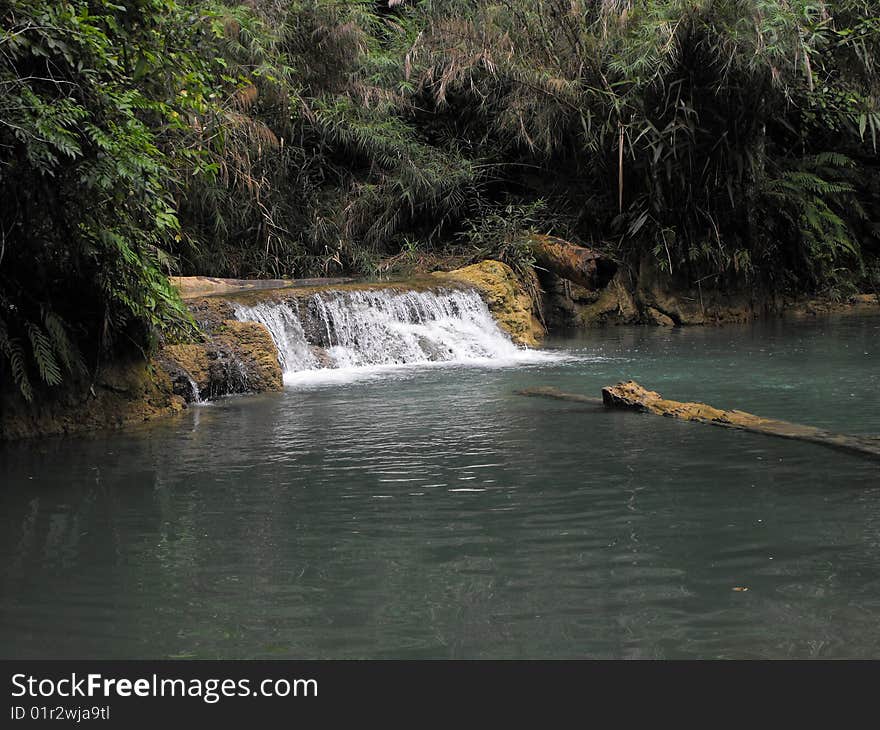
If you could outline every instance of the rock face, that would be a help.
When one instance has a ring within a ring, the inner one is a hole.
[[[774,305],[767,296],[756,298],[755,292],[723,292],[699,285],[684,286],[659,269],[651,256],[645,256],[636,268],[617,268],[615,262],[599,251],[582,247],[548,236],[535,236],[533,250],[542,269],[539,273],[544,294],[544,309],[550,326],[583,328],[623,324],[643,324],[666,327],[712,324],[747,321],[770,311]]]
[[[612,324],[632,324],[639,321],[639,313],[637,305],[632,295],[624,283],[623,275],[619,272],[604,289],[597,293],[595,301],[591,302],[577,302],[573,314],[573,325],[579,327],[594,327]]]
[[[675,326],[675,321],[670,317],[654,307],[649,306],[646,311],[646,315],[650,322],[659,326],[668,327]]]
[[[233,393],[276,391],[282,389],[282,375],[276,348],[269,333],[263,325],[253,322],[242,322],[235,319],[230,302],[218,299],[207,298],[190,302],[190,309],[206,337],[202,343],[168,344],[162,347],[156,359],[170,379],[175,393],[187,401],[207,399]]]
[[[749,321],[762,314],[769,303],[766,297],[757,297],[755,291],[721,291],[710,286],[688,285],[676,281],[667,273],[658,269],[655,261],[649,256],[645,256],[640,263],[634,285],[634,293],[645,323],[662,326],[714,325],[724,323]]]
[[[434,277],[470,284],[479,291],[500,327],[507,332],[516,344],[536,347],[545,334],[545,329],[538,317],[537,307],[512,269],[504,263],[493,260],[487,260],[449,272],[435,272]]]
[[[142,360],[126,360],[102,366],[92,382],[85,380],[69,383],[64,389],[38,393],[33,403],[27,403],[18,392],[3,393],[0,397],[0,441],[46,435],[64,434],[82,431],[122,427],[181,412],[185,406],[182,398],[174,394],[170,378],[162,369]]]
[[[267,330],[260,323],[236,321],[230,302],[207,298],[189,303],[194,316],[204,332],[204,342],[179,344],[163,344],[151,360],[132,359],[103,364],[92,381],[68,382],[64,388],[38,393],[34,403],[28,403],[16,392],[0,393],[0,441],[43,435],[60,434],[121,427],[180,412],[185,409],[187,403],[233,393],[274,391],[282,389],[282,374],[275,346]]]

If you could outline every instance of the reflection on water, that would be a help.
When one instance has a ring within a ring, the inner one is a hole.
[[[878,318],[679,331],[617,329],[550,343],[574,357],[501,369],[451,367],[392,371],[368,381],[315,384],[276,395],[232,399],[193,410],[182,418],[114,434],[16,444],[0,448],[0,657],[811,657],[880,655],[880,481],[877,463],[804,444],[644,416],[513,395],[517,388],[546,384],[594,395],[605,384],[630,376],[674,399],[696,399],[841,431],[880,434]]]

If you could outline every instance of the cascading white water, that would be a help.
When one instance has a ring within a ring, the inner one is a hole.
[[[275,342],[286,381],[294,380],[301,373],[328,368],[341,369],[438,362],[510,361],[524,354],[498,326],[480,296],[473,290],[404,291],[380,289],[376,290],[321,292],[304,299],[292,299],[279,302],[267,301],[252,306],[236,305],[235,312],[238,319],[259,322],[266,326]]]
[[[252,306],[235,305],[235,312],[237,319],[245,321],[254,321],[262,324],[268,329],[277,348],[282,371],[286,374],[321,367],[307,340],[300,318],[298,301],[288,302],[265,302]]]

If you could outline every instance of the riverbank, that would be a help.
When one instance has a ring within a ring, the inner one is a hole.
[[[799,317],[826,314],[858,314],[876,311],[880,304],[880,293],[860,293],[844,297],[794,295],[745,286],[724,290],[701,284],[683,285],[664,272],[660,271],[652,260],[645,259],[635,268],[620,268],[604,286],[591,288],[583,286],[551,269],[539,269],[544,317],[550,329],[574,329],[602,327],[612,325],[643,325],[667,327],[684,326],[711,326],[752,321],[763,318],[783,316]]]
[[[671,292],[659,285],[635,286],[618,272],[595,291],[544,269],[540,280],[544,291],[539,302],[506,265],[489,260],[456,270],[389,282],[356,282],[349,279],[327,279],[254,281],[185,276],[174,280],[202,332],[202,342],[163,343],[149,361],[138,359],[105,364],[93,378],[76,380],[64,388],[41,393],[31,405],[14,392],[1,395],[0,441],[121,427],[180,413],[193,403],[233,394],[279,391],[283,387],[282,354],[265,323],[249,321],[235,310],[258,305],[307,308],[315,295],[350,296],[355,293],[443,291],[453,289],[478,291],[498,326],[519,346],[538,347],[546,331],[619,325],[684,326],[720,325],[774,316],[812,318],[828,315],[858,315],[880,311],[876,295],[860,294],[844,301],[810,298],[796,299],[738,296],[709,291]],[[312,330],[307,367],[335,367],[328,352],[333,342],[322,333],[329,323],[316,320],[304,325]]]
[[[283,385],[284,344],[299,331],[303,351],[285,355],[302,360],[303,367],[338,367],[330,350],[340,345],[338,330],[353,310],[367,311],[390,296],[393,316],[402,323],[463,317],[470,331],[464,337],[493,329],[512,351],[518,346],[537,347],[545,331],[532,310],[531,301],[510,268],[498,262],[485,261],[462,269],[389,282],[360,282],[349,279],[322,279],[262,281],[230,280],[205,277],[181,277],[173,280],[200,330],[202,339],[192,342],[163,342],[147,361],[139,358],[103,364],[92,377],[68,381],[63,387],[40,391],[30,404],[12,389],[0,396],[0,441],[121,427],[179,413],[192,404],[234,394],[280,391]],[[417,332],[409,350],[391,355],[391,361],[407,362],[423,356],[428,360],[454,358],[459,344],[441,339],[433,343]],[[380,323],[373,322],[354,333],[354,340],[369,340]],[[393,353],[396,344],[390,339],[377,345]],[[421,294],[435,301],[408,301]],[[331,304],[336,310],[335,318],[324,310]],[[255,315],[256,310],[264,310],[268,320]],[[309,332],[310,342],[306,342],[303,327]]]

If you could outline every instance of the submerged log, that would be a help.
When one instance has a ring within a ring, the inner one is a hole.
[[[880,437],[838,434],[816,427],[761,417],[744,411],[719,409],[703,403],[693,402],[681,402],[664,399],[659,393],[647,390],[633,380],[602,388],[602,401],[606,408],[631,410],[766,435],[809,442],[860,455],[880,459]],[[593,403],[597,400],[583,395],[567,393],[554,388],[532,388],[518,393],[525,395],[548,397],[582,403]]]
[[[555,399],[578,402],[593,405],[603,405],[603,399],[583,395],[564,392],[552,386],[541,386],[516,391],[516,394],[531,397],[545,397]]]

